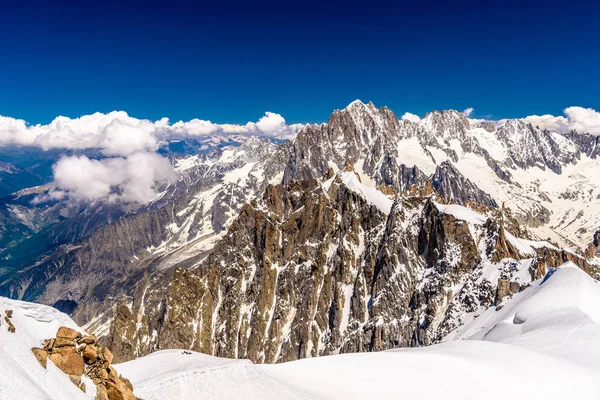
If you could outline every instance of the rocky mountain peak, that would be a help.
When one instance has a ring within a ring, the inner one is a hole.
[[[440,135],[446,139],[459,139],[464,138],[467,130],[470,129],[470,124],[468,119],[465,114],[454,110],[445,110],[443,111],[434,111],[429,113],[421,120],[421,124],[431,134],[435,134]]]

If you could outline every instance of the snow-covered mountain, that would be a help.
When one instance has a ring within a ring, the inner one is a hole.
[[[72,204],[61,201],[36,207],[26,201],[45,192],[43,187],[25,189],[6,198],[0,213],[5,235],[4,263],[0,267],[0,295],[53,305],[67,313],[113,352],[115,362],[131,361],[117,367],[143,398],[177,398],[191,396],[203,387],[212,398],[241,396],[253,398],[363,398],[368,394],[391,398],[403,387],[408,397],[419,394],[442,395],[423,380],[430,374],[462,398],[505,397],[506,392],[489,390],[489,378],[498,386],[513,382],[518,393],[527,393],[530,398],[597,398],[599,364],[575,355],[599,353],[596,278],[600,277],[600,181],[599,137],[585,133],[552,133],[519,120],[475,121],[456,111],[432,112],[419,121],[398,119],[391,110],[357,101],[334,113],[326,124],[304,126],[295,139],[281,143],[250,137],[236,143],[189,155],[166,152],[179,178],[161,187],[159,197],[147,204],[108,203]],[[52,398],[71,398],[50,380],[62,381],[52,368],[40,372],[24,348],[38,346],[61,325],[78,329],[70,319],[54,310],[2,298],[1,307],[14,309],[13,326],[29,333],[22,340],[1,332],[0,354],[9,366],[3,372],[17,383],[0,385],[1,394],[17,392],[31,380],[42,380],[38,396]],[[534,386],[551,371],[565,379]],[[127,383],[112,372],[115,384]],[[225,384],[235,375],[238,386]],[[5,241],[16,231],[16,242]],[[380,351],[425,346],[429,348]]]
[[[592,244],[600,210],[599,162],[596,136],[574,132],[563,134],[545,131],[519,120],[496,122],[470,120],[457,111],[432,112],[418,122],[398,119],[391,110],[357,101],[333,113],[327,124],[305,126],[294,140],[279,144],[256,138],[193,156],[171,156],[180,179],[164,188],[157,200],[104,223],[1,276],[0,294],[56,305],[70,312],[78,323],[85,323],[115,349],[117,359],[125,360],[163,348],[184,347],[266,363],[341,352],[373,350],[438,342],[470,316],[478,314],[512,291],[518,291],[549,268],[570,260],[594,276],[598,267],[597,244]]]
[[[598,136],[574,132],[567,134],[546,131],[519,120],[508,120],[500,122],[472,122],[464,114],[454,111],[432,112],[418,122],[400,120],[386,107],[378,109],[372,104],[355,101],[343,110],[335,111],[327,124],[306,126],[298,135],[294,143],[293,157],[286,169],[286,177],[293,179],[321,176],[333,162],[340,169],[349,158],[358,169],[378,184],[384,183],[402,188],[436,174],[436,170],[445,162],[462,177],[470,182],[475,189],[466,190],[467,199],[483,203],[489,202],[481,193],[487,194],[498,204],[505,204],[541,238],[548,238],[563,245],[585,248],[596,230],[600,207],[600,183],[597,172],[600,167]],[[439,186],[438,192],[448,192],[448,197],[462,202],[460,196],[451,196],[452,188]],[[407,177],[405,171],[414,167],[418,169]],[[457,184],[453,192],[466,191]],[[454,177],[447,184],[458,181]]]

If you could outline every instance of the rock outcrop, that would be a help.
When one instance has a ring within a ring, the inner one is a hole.
[[[16,329],[11,320],[13,311],[11,310],[5,310],[5,315],[4,320],[7,326],[7,330],[11,333],[15,333],[16,331]]]
[[[87,388],[82,381],[82,375],[90,378],[96,387],[96,400],[136,400],[131,382],[118,374],[112,366],[113,356],[109,349],[99,344],[95,336],[84,335],[73,329],[66,327],[60,327],[55,338],[51,338],[44,341],[43,348],[33,348],[32,352],[43,367],[46,368],[48,360],[70,377],[71,382],[85,392]]]

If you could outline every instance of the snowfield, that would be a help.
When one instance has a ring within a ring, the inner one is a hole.
[[[181,350],[160,351],[133,361],[115,365],[118,372],[132,381],[136,395],[144,399],[399,399],[600,399],[600,285],[571,263],[567,263],[512,297],[474,317],[447,338],[447,342],[424,348],[401,349],[376,353],[347,354],[309,359],[273,365],[255,365],[246,360],[225,359]],[[30,350],[44,339],[53,336],[60,325],[76,327],[69,317],[49,307],[0,298],[0,312],[10,308],[15,312],[12,320],[17,330],[15,334],[9,333],[3,320],[0,327],[0,399],[84,399],[88,397],[71,384],[68,378],[49,361],[47,371],[40,366]]]

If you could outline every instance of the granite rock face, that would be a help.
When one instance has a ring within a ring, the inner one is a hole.
[[[504,231],[509,228],[517,235],[522,229],[508,211],[481,206],[477,213],[465,207],[444,204],[444,199],[430,188],[426,195],[387,196],[390,206],[388,214],[354,188],[359,179],[346,183],[352,172],[339,172],[325,181],[303,180],[268,187],[262,197],[244,207],[225,235],[206,258],[190,268],[180,268],[152,276],[138,286],[129,305],[120,304],[108,335],[102,340],[116,350],[118,360],[127,360],[159,349],[184,348],[224,357],[246,358],[259,363],[272,363],[344,352],[374,351],[398,347],[425,345],[437,342],[460,324],[465,315],[479,312],[495,303],[500,286],[486,277],[499,273],[507,283],[507,294],[517,285],[525,287],[531,280],[519,281],[518,271],[532,269],[543,263],[545,268],[553,266],[568,254],[550,245],[526,254],[515,248],[515,240]],[[584,269],[588,266],[583,259],[577,259]]]

